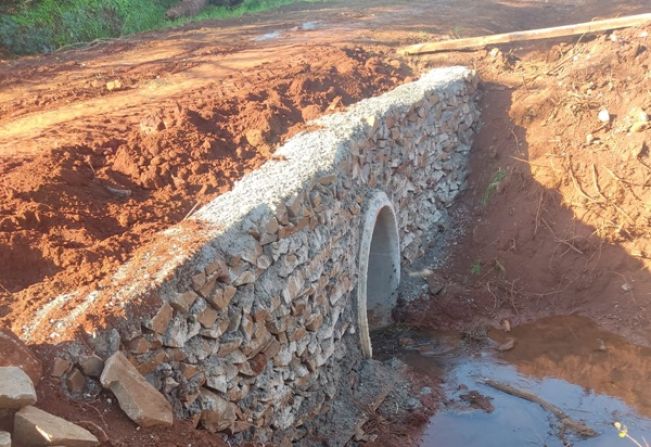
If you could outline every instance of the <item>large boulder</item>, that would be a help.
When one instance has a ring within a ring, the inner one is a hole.
[[[21,368],[12,366],[0,367],[0,409],[19,409],[25,406],[34,404],[37,400],[36,392],[32,380]]]
[[[161,425],[173,425],[173,414],[171,405],[162,394],[145,379],[131,362],[121,352],[117,352],[106,360],[100,380],[104,387],[111,390],[116,397],[121,409],[126,413],[128,417],[141,426],[146,427]]]
[[[5,366],[15,366],[19,367],[28,374],[35,385],[38,385],[42,374],[42,367],[41,363],[31,350],[14,334],[8,330],[0,329],[0,367]]]
[[[27,447],[42,447],[59,445],[69,447],[94,447],[100,444],[97,438],[91,433],[85,429],[77,425],[32,406],[27,406],[15,414],[14,423],[13,437],[16,444]]]

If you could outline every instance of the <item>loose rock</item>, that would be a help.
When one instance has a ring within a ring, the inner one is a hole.
[[[491,401],[493,398],[483,395],[477,391],[472,390],[467,393],[460,395],[461,400],[468,403],[471,408],[480,409],[488,413],[494,412],[494,407]]]
[[[86,384],[86,378],[82,372],[79,369],[75,368],[71,372],[66,379],[66,383],[69,391],[75,394],[80,394],[84,391]]]
[[[106,83],[106,88],[108,91],[121,90],[123,87],[123,83],[118,79],[115,80],[111,80]]]
[[[31,379],[34,384],[38,384],[42,374],[42,364],[29,348],[15,335],[11,331],[0,329],[0,367],[7,366],[16,366],[21,368]]]
[[[14,427],[14,439],[17,444],[36,447],[61,445],[68,447],[91,447],[100,445],[98,439],[91,433],[85,429],[77,425],[32,406],[27,406],[15,414]]]
[[[144,427],[160,425],[172,425],[173,421],[172,407],[162,394],[146,380],[121,352],[117,352],[107,360],[100,379],[103,386],[111,390],[115,395],[122,410],[135,422]]]
[[[606,109],[602,109],[598,114],[598,120],[603,123],[609,123],[611,119],[611,116],[608,110]]]
[[[88,376],[95,378],[99,378],[101,374],[104,367],[104,362],[99,356],[95,355],[91,355],[87,356],[81,356],[78,363],[83,373]]]
[[[66,359],[60,357],[56,357],[52,363],[51,376],[60,378],[64,375],[70,370],[72,366],[72,362]]]
[[[508,339],[503,343],[499,344],[496,348],[499,352],[505,352],[510,350],[514,348],[515,346],[515,339],[511,337]]]
[[[188,313],[190,309],[198,297],[196,293],[192,291],[185,291],[187,292],[177,294],[170,298],[170,303],[173,308],[180,312]]]
[[[11,366],[9,367],[0,367],[0,409],[18,409],[36,403],[37,397],[33,383],[30,377],[20,368]]]
[[[423,406],[422,405],[419,399],[412,397],[410,397],[406,402],[406,406],[407,410],[412,411],[414,411],[421,408]]]

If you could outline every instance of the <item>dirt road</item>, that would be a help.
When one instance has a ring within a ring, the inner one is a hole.
[[[78,130],[84,128],[84,119],[94,116],[140,110],[171,97],[224,84],[235,75],[306,55],[308,47],[323,45],[353,45],[390,48],[402,44],[447,36],[467,36],[563,24],[645,11],[641,1],[609,2],[600,0],[568,1],[454,1],[450,0],[399,2],[361,0],[354,2],[333,2],[299,5],[285,10],[223,23],[208,23],[160,33],[151,33],[75,51],[58,52],[52,55],[4,62],[0,68],[0,153],[4,155],[29,154],[43,149],[43,143],[50,143],[46,135],[54,129],[74,122]],[[123,87],[112,92],[105,90],[106,82],[120,80]]]

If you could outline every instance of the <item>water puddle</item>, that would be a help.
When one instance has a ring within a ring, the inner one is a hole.
[[[308,30],[313,30],[317,29],[320,25],[319,26],[319,22],[315,21],[310,21],[302,23],[300,28],[303,30],[310,31]]]
[[[607,447],[634,445],[629,439],[621,439],[612,422],[619,421],[627,425],[628,433],[644,445],[643,437],[651,442],[651,350],[628,343],[625,339],[601,329],[588,319],[576,316],[549,318],[515,328],[509,333],[492,329],[462,335],[446,333],[420,334],[399,332],[391,334],[384,332],[374,346],[379,345],[379,355],[396,355],[418,371],[444,382],[443,389],[447,398],[443,407],[428,423],[420,445],[424,447],[562,446]],[[489,383],[524,392],[559,409],[573,421],[583,424],[596,432],[597,436],[585,437],[578,435],[571,424],[560,422],[559,418],[536,402],[519,397],[493,387]]]
[[[311,31],[316,30],[322,27],[322,24],[318,21],[308,21],[300,24],[288,30],[291,31]],[[283,32],[279,30],[275,30],[264,34],[259,35],[253,38],[253,40],[258,42],[274,40],[281,38],[283,36]]]
[[[282,32],[278,31],[274,31],[272,32],[266,33],[255,37],[254,40],[257,41],[263,41],[274,40],[280,38]]]

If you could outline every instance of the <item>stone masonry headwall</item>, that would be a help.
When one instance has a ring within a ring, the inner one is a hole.
[[[148,379],[168,397],[178,417],[191,418],[208,430],[226,433],[237,441],[249,439],[276,444],[301,439],[301,426],[327,409],[341,379],[357,366],[362,358],[357,310],[358,258],[364,215],[374,194],[384,191],[395,211],[403,266],[415,260],[438,232],[456,195],[462,190],[467,173],[467,161],[478,113],[474,99],[477,83],[474,73],[460,66],[433,70],[418,80],[379,97],[365,100],[340,113],[318,119],[319,129],[297,135],[276,151],[276,157],[238,182],[233,190],[209,203],[184,222],[162,233],[157,241],[142,250],[114,276],[112,285],[88,295],[77,309],[57,325],[73,325],[92,314],[122,313],[114,328],[94,335],[95,350],[105,356],[120,348]],[[34,324],[47,324],[47,310],[36,317]]]

